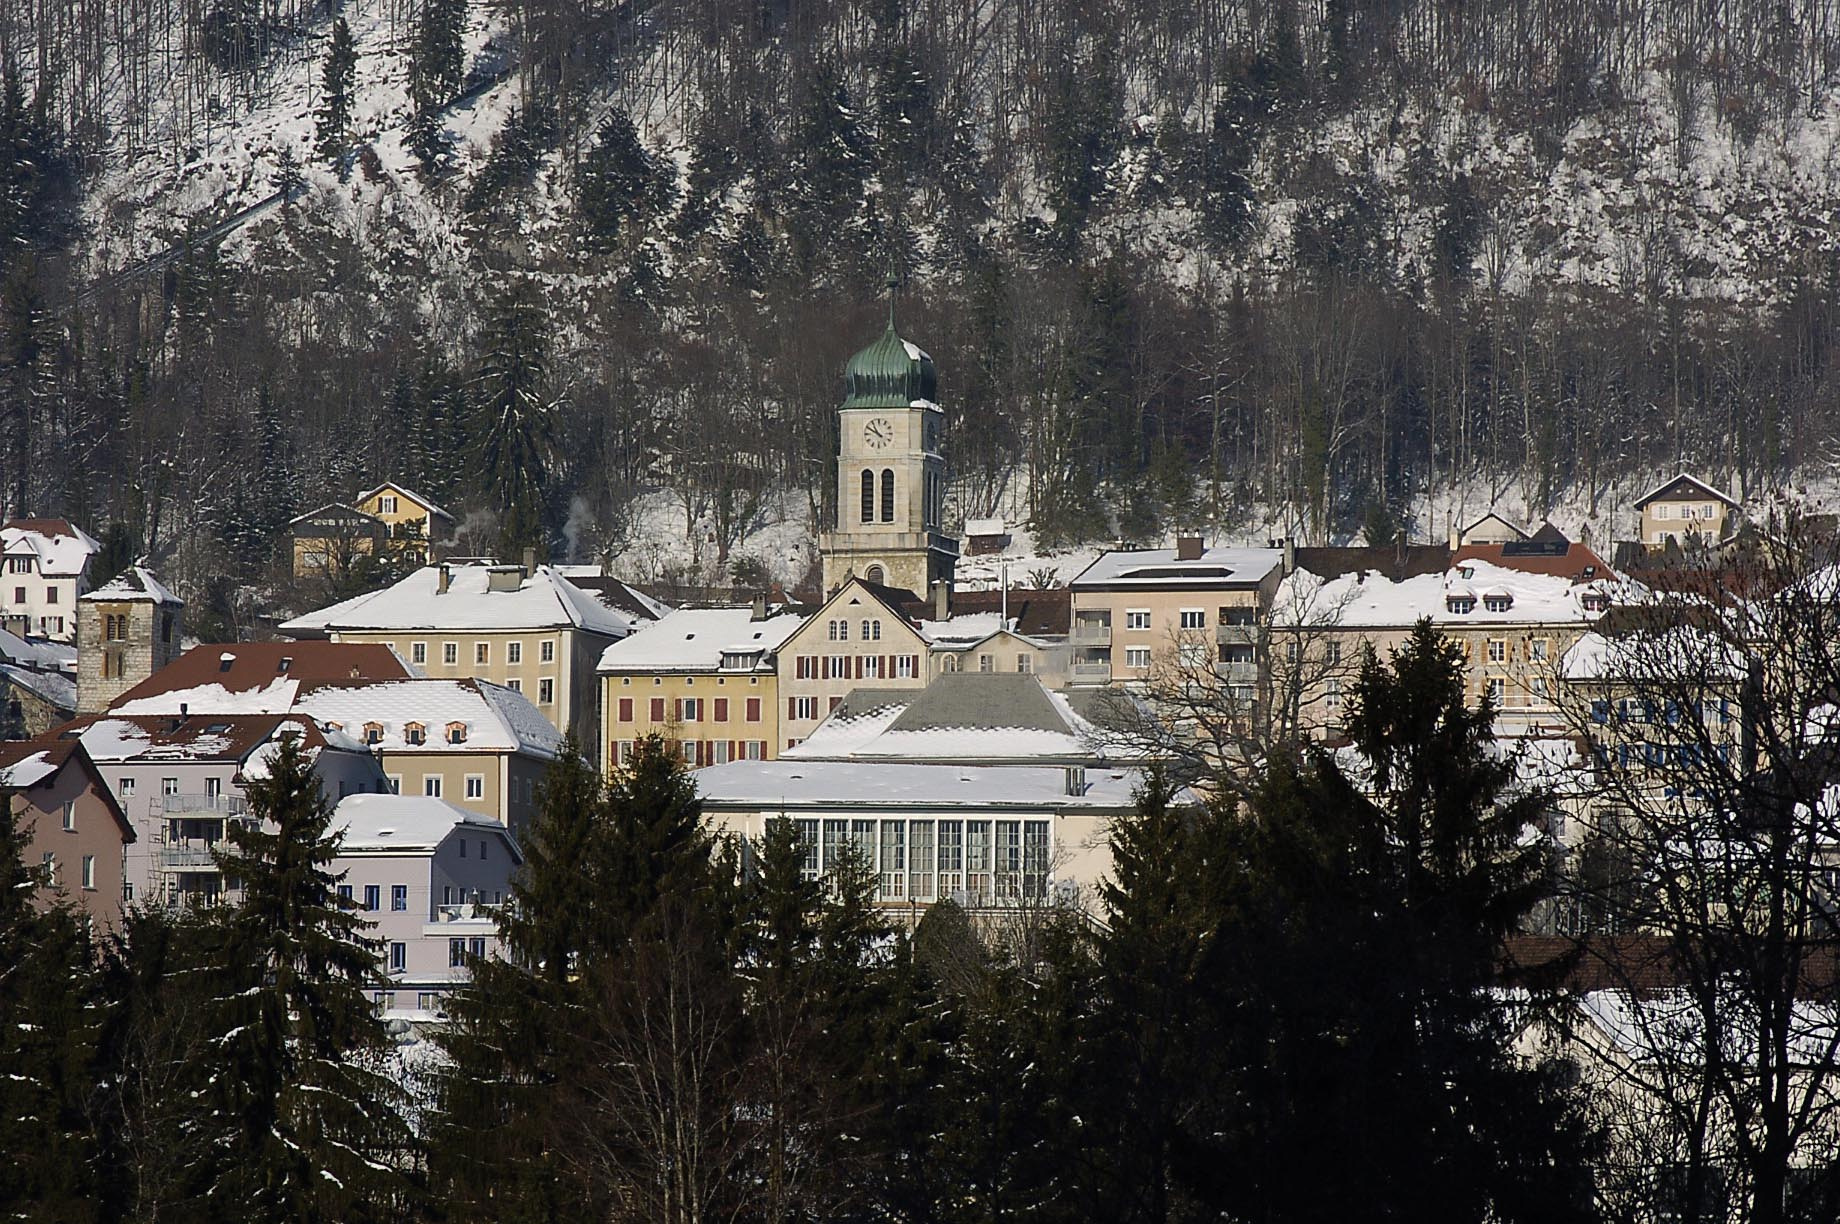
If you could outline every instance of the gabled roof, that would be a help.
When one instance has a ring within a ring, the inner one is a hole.
[[[306,718],[284,715],[192,715],[184,717],[102,714],[79,719],[31,742],[44,743],[76,739],[94,761],[118,763],[157,762],[228,762],[241,764],[282,733],[299,733],[303,747],[311,752],[328,747],[348,751],[358,747],[339,735],[327,733]]]
[[[134,842],[137,838],[132,825],[90,756],[76,739],[48,740],[42,737],[37,740],[0,743],[0,788],[25,791],[54,780],[67,768],[75,768],[82,772],[90,790],[101,798],[116,822],[124,843]]]
[[[635,622],[657,620],[672,611],[671,606],[656,599],[621,579],[602,572],[601,566],[564,564],[552,567],[560,574],[582,590],[592,593],[609,607],[628,616]]]
[[[1452,553],[1446,545],[1407,544],[1403,546],[1296,547],[1294,551],[1295,567],[1328,579],[1358,572],[1381,573],[1395,581],[1430,573],[1441,573],[1449,567]]]
[[[161,605],[182,606],[184,602],[168,589],[143,565],[137,563],[101,586],[80,597],[88,601],[129,602],[150,602]]]
[[[1707,497],[1715,499],[1730,507],[1737,508],[1737,501],[1721,491],[1689,474],[1680,473],[1650,490],[1634,502],[1634,508],[1640,510],[1650,502],[1664,498],[1689,497],[1694,500],[1702,500]]]
[[[1469,535],[1492,521],[1518,538],[1525,539],[1529,535],[1524,529],[1498,512],[1491,510],[1470,524],[1459,529],[1460,536],[1466,539]]]
[[[567,580],[552,567],[542,566],[520,580],[516,590],[494,591],[488,588],[493,565],[424,566],[388,588],[369,592],[283,623],[279,631],[297,637],[318,637],[337,632],[426,630],[430,632],[496,631],[559,628],[574,628],[620,638],[631,632],[634,621]],[[441,569],[446,568],[450,578],[448,591],[439,591]]]
[[[1504,544],[1485,544],[1467,545],[1459,549],[1452,560],[1453,567],[1477,561],[1522,573],[1562,577],[1576,582],[1612,576],[1611,567],[1594,550],[1583,544],[1567,541],[1542,541],[1536,539]]]
[[[777,649],[807,620],[803,615],[785,608],[770,609],[766,619],[755,620],[752,607],[679,609],[656,621],[643,624],[630,635],[610,645],[602,655],[598,668],[601,673],[648,672],[706,673],[720,670],[724,655],[735,652],[758,653],[758,669],[770,672]]]
[[[369,524],[374,524],[380,528],[386,526],[382,520],[372,515],[346,504],[334,502],[325,504],[315,509],[291,518],[287,524],[291,527],[318,517],[335,515],[350,519],[359,519]]]
[[[1072,588],[1125,589],[1237,589],[1256,586],[1283,564],[1283,550],[1274,548],[1215,547],[1205,549],[1193,560],[1179,560],[1176,548],[1105,551],[1069,583]]]
[[[289,642],[245,642],[197,646],[120,696],[111,707],[114,712],[138,714],[177,714],[182,703],[191,713],[288,713],[302,685],[332,681],[409,679],[415,674],[390,646],[380,644],[293,641]]]
[[[508,847],[513,865],[523,862],[522,852],[509,829],[494,818],[467,810],[438,798],[405,795],[362,793],[341,798],[334,809],[328,831],[342,836],[339,854],[433,852],[454,833],[495,834]]]
[[[478,679],[414,679],[371,682],[335,681],[304,687],[293,709],[318,723],[335,725],[346,735],[362,741],[367,723],[376,725],[381,738],[372,746],[381,751],[447,754],[516,752],[552,761],[559,753],[563,737],[524,694]],[[410,745],[404,731],[411,722],[422,725],[425,742]],[[456,722],[465,728],[461,743],[448,743],[447,728]]]
[[[418,504],[434,516],[453,521],[453,516],[446,511],[431,499],[393,481],[386,481],[381,484],[358,494],[353,501],[360,502],[386,490],[392,490],[399,495]]]
[[[869,582],[859,577],[851,576],[806,619],[804,624],[787,637],[787,641],[799,636],[808,627],[815,625],[838,608],[859,606],[865,599],[877,606],[892,619],[924,642],[923,638],[909,619],[904,609],[918,602],[918,597],[909,592]]]
[[[63,577],[80,577],[93,556],[100,551],[100,544],[81,529],[63,518],[17,518],[0,525],[0,551],[10,555],[28,551],[39,557],[39,571],[46,576]]]
[[[997,615],[1006,607],[1015,632],[1031,637],[1068,635],[1071,627],[1071,589],[1064,587],[1052,588],[1011,588],[1006,594],[1001,590],[971,591],[951,590],[948,611],[951,618],[987,613]],[[924,621],[933,615],[932,600],[922,600],[906,607],[907,614]]]

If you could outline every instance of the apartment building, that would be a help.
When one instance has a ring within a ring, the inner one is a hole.
[[[100,544],[81,529],[62,518],[18,518],[0,525],[0,566],[4,566],[4,584],[0,586],[0,613],[30,636],[68,643],[76,640],[77,599],[88,590],[90,563],[100,551]]]
[[[904,601],[897,592],[857,578],[848,578],[809,618],[786,638],[777,655],[778,686],[782,706],[780,744],[787,749],[802,741],[857,686],[918,690],[926,685],[931,644],[902,610]]]
[[[757,602],[751,606],[679,609],[606,648],[598,665],[602,686],[600,739],[608,762],[618,765],[629,758],[636,740],[655,733],[674,745],[686,764],[695,767],[746,759],[773,759],[782,746],[778,655],[786,640],[807,622],[805,616],[794,608]]]
[[[1715,544],[1724,539],[1735,525],[1738,503],[1725,493],[1691,475],[1681,473],[1649,491],[1635,501],[1634,507],[1640,517],[1639,540],[1650,551],[1663,550],[1669,543],[1684,544],[1693,539],[1705,544]]]
[[[37,898],[39,905],[68,904],[89,922],[94,933],[121,928],[127,848],[137,838],[134,830],[96,766],[76,739],[0,745],[0,794],[10,806],[22,845],[22,862],[43,872]]]

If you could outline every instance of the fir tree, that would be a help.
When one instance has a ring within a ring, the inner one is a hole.
[[[646,150],[629,115],[616,109],[602,125],[577,171],[577,203],[591,238],[600,246],[613,246],[624,235],[668,211],[676,192],[675,173],[670,163]]]
[[[71,1224],[97,1218],[92,1169],[95,1152],[84,1111],[91,1078],[92,1022],[89,993],[92,988],[88,946],[74,918],[62,904],[43,906],[36,895],[47,884],[44,868],[24,864],[25,836],[18,824],[10,794],[0,806],[0,1154],[0,1213],[10,1218]]]
[[[424,0],[417,22],[412,49],[411,92],[418,113],[429,113],[449,102],[459,90],[465,79],[465,61],[463,37],[467,13],[466,0]]]
[[[341,177],[347,172],[348,164],[344,159],[348,148],[356,54],[355,47],[348,25],[342,16],[334,19],[328,51],[322,73],[322,100],[317,115],[317,147],[322,156],[340,166]]]
[[[224,959],[211,967],[217,990],[210,1014],[216,1075],[212,1093],[221,1129],[211,1145],[216,1164],[208,1192],[213,1212],[221,1217],[326,1222],[397,1218],[407,1190],[400,1168],[408,1144],[395,1089],[381,1067],[389,1042],[365,992],[379,980],[379,957],[363,931],[369,924],[336,894],[337,877],[327,871],[341,837],[331,829],[331,808],[297,736],[284,736],[268,759],[266,774],[247,783],[251,822],[233,824],[219,864],[227,878],[241,880],[246,898],[225,920]]]
[[[529,280],[516,281],[501,300],[488,328],[487,347],[474,380],[479,439],[478,474],[499,518],[501,556],[515,557],[527,546],[535,546],[542,557],[549,555],[543,513],[548,460],[553,438],[553,405],[546,397],[547,365],[547,321],[534,285]]]

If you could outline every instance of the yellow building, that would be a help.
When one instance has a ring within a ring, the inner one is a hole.
[[[600,740],[610,765],[626,760],[635,741],[655,732],[674,744],[685,762],[692,767],[775,757],[782,742],[777,657],[785,641],[806,622],[804,616],[790,609],[756,606],[688,609],[673,612],[605,649],[597,666],[602,686]]]
[[[387,482],[360,494],[355,500],[357,510],[382,522],[387,527],[390,538],[404,549],[406,562],[413,564],[424,564],[430,559],[429,549],[434,543],[451,539],[455,525],[453,517],[432,500],[393,482]]]
[[[1686,544],[1695,540],[1703,544],[1715,544],[1724,539],[1732,526],[1737,504],[1732,498],[1702,481],[1683,473],[1653,489],[1635,502],[1635,508],[1641,516],[1639,540],[1649,550],[1660,550],[1670,542]]]
[[[891,597],[893,592],[851,577],[787,640],[779,653],[778,670],[782,712],[780,746],[786,749],[805,739],[855,687],[922,689],[929,678],[930,643]]]
[[[377,555],[384,551],[389,538],[389,527],[374,516],[334,502],[296,517],[289,524],[293,575],[297,578],[325,578],[336,580],[344,578],[360,558]]]
[[[577,587],[546,565],[528,571],[516,565],[443,565],[423,567],[389,588],[361,595],[280,625],[280,631],[292,637],[388,644],[420,674],[431,678],[484,680],[524,694],[558,731],[575,733],[589,758],[598,761],[599,721],[596,666],[605,648],[632,632],[633,619]]]

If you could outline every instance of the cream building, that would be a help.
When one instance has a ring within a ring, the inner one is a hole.
[[[752,607],[681,609],[643,626],[605,650],[598,665],[603,688],[601,707],[603,759],[611,765],[627,760],[637,739],[656,733],[672,743],[686,764],[695,767],[737,760],[774,758],[782,746],[777,655],[785,640],[805,623],[805,616],[787,607],[769,608],[763,602]]]
[[[780,748],[791,748],[805,738],[856,687],[922,689],[929,677],[930,644],[886,590],[852,577],[783,642],[776,660],[781,707]]]
[[[337,642],[368,642],[392,646],[421,676],[444,679],[472,678],[503,686],[526,696],[559,731],[575,733],[589,759],[599,760],[600,727],[597,664],[607,647],[631,633],[634,620],[568,581],[550,566],[446,564],[423,567],[389,588],[365,594],[282,624],[279,631],[295,638],[328,638]]]
[[[935,581],[951,581],[958,556],[958,542],[942,532],[947,473],[942,448],[945,414],[936,401],[937,383],[932,357],[896,334],[891,310],[889,326],[880,338],[850,359],[846,372],[847,396],[840,408],[835,530],[820,535],[823,591],[832,594],[852,575],[882,586],[925,594]]]
[[[20,617],[24,619],[23,635],[71,643],[76,637],[77,599],[88,590],[89,565],[101,546],[85,532],[64,519],[12,519],[0,527],[0,553],[4,566],[4,585],[0,587],[0,611],[17,626]]]
[[[357,510],[384,523],[392,542],[405,550],[405,561],[421,565],[431,559],[431,546],[452,537],[455,525],[454,518],[431,499],[394,482],[387,482],[358,495],[354,502]]]
[[[1683,545],[1693,538],[1705,544],[1715,544],[1724,539],[1732,526],[1737,504],[1731,497],[1694,477],[1683,473],[1648,492],[1634,503],[1640,518],[1640,543],[1650,550],[1661,550],[1671,541]]]

